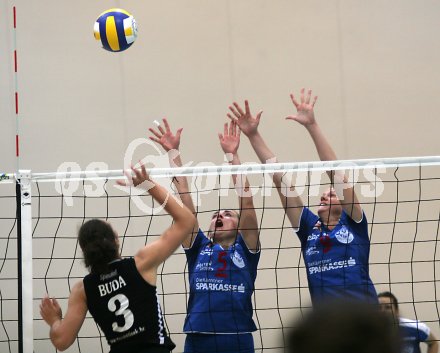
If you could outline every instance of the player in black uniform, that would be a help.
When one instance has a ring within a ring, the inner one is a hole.
[[[43,297],[40,306],[40,312],[42,317],[50,327],[50,338],[57,350],[65,350],[74,342],[81,327],[88,309],[103,332],[111,348],[111,353],[161,353],[170,352],[175,346],[168,336],[164,326],[160,305],[156,290],[157,267],[170,256],[181,244],[192,230],[195,224],[195,218],[185,206],[181,205],[161,186],[151,180],[143,165],[139,170],[132,168],[134,175],[130,176],[134,186],[140,186],[147,189],[154,199],[161,204],[165,203],[165,209],[173,218],[174,222],[157,240],[141,248],[133,258],[121,259],[119,252],[119,239],[109,223],[95,218],[83,224],[79,231],[78,238],[84,257],[84,261],[90,272],[84,279],[73,287],[68,302],[67,312],[63,320],[61,309],[55,298]],[[117,181],[121,185],[129,185],[127,181]]]

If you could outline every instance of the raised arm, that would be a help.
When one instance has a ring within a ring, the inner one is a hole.
[[[259,239],[258,224],[253,201],[253,197],[247,177],[244,175],[237,175],[235,174],[231,176],[238,195],[240,213],[238,227],[249,250],[255,252],[259,250]],[[238,155],[238,151],[240,140],[240,130],[234,120],[229,123],[229,127],[227,123],[224,124],[224,130],[223,134],[219,133],[220,146],[228,158],[229,163],[236,165],[240,165],[241,163]]]
[[[151,284],[155,284],[157,267],[175,252],[175,251],[187,237],[192,230],[196,221],[194,216],[190,210],[185,206],[178,203],[176,199],[163,187],[152,180],[149,176],[143,164],[140,169],[132,168],[133,175],[129,175],[135,187],[146,189],[150,194],[159,204],[164,205],[165,210],[172,216],[173,222],[171,226],[163,232],[159,239],[145,246],[138,251],[135,256],[136,265],[138,269]],[[118,184],[126,186],[132,183],[125,181],[118,181]]]
[[[305,90],[303,87],[300,92],[300,102],[298,102],[293,94],[290,95],[292,101],[297,110],[297,114],[289,116],[285,119],[296,121],[305,127],[311,136],[316,148],[321,161],[328,161],[337,160],[336,154],[320,128],[314,116],[314,106],[317,100],[317,96],[315,96],[311,102],[312,91],[308,90],[307,95],[305,95]],[[363,216],[361,207],[354,190],[354,186],[349,184],[348,180],[342,172],[328,172],[330,179],[336,183],[344,183],[342,195],[338,195],[342,206],[345,212],[356,222],[360,222]],[[338,187],[335,188],[338,192]]]
[[[229,108],[231,112],[228,116],[232,121],[236,122],[240,129],[248,138],[261,163],[273,163],[277,162],[276,156],[273,153],[269,148],[260,134],[258,128],[262,112],[261,110],[255,117],[251,114],[248,101],[246,99],[245,104],[245,109],[243,110],[238,103],[234,102]],[[273,178],[274,183],[287,216],[293,228],[298,228],[303,207],[302,199],[296,194],[293,186],[287,183],[287,182],[283,177],[283,173],[274,173]]]
[[[178,129],[175,134],[172,131],[166,118],[163,118],[163,128],[160,124],[157,129],[149,128],[149,130],[153,136],[149,136],[151,140],[159,144],[168,153],[171,167],[182,167],[182,162],[179,148],[180,146],[180,139],[183,128]],[[189,188],[187,177],[179,176],[172,179],[175,186],[184,205],[196,216],[196,211]],[[192,231],[188,233],[188,235],[182,243],[183,248],[190,248],[194,238],[197,233],[199,226],[197,219]]]
[[[149,178],[144,166],[141,166],[140,170],[132,168],[133,176],[130,176],[131,181],[118,181],[117,184],[125,186],[132,185],[136,187],[141,187],[147,189],[152,196],[158,203],[163,204],[165,209],[173,218],[174,222],[156,241],[143,247],[135,256],[136,265],[140,271],[151,284],[155,284],[157,267],[177,249],[194,226],[195,219],[191,212],[185,207],[180,205],[174,197],[168,193],[166,189],[159,185]],[[42,299],[40,306],[40,313],[42,317],[50,327],[50,337],[53,344],[58,350],[63,351],[72,345],[82,325],[87,312],[87,301],[82,280],[74,286],[69,297],[68,308],[64,320],[62,317],[62,311],[56,299],[46,297]]]

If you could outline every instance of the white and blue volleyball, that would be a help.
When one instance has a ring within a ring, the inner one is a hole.
[[[103,48],[112,52],[120,52],[129,48],[137,38],[137,26],[134,17],[128,12],[122,9],[112,8],[100,14],[95,23],[94,28],[94,33],[95,39],[101,41]]]

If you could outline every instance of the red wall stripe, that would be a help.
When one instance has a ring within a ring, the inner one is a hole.
[[[17,51],[15,47],[14,50],[14,66],[15,76],[17,76],[18,68]],[[20,153],[19,146],[19,136],[17,131],[15,142],[16,146],[16,157],[19,157],[19,151]],[[15,110],[18,120],[18,111],[19,113],[18,106],[18,91],[16,91],[15,94]],[[15,31],[16,29],[17,22],[16,15],[16,8],[14,5],[13,10],[13,25]]]
[[[19,135],[16,135],[16,157],[19,157]]]

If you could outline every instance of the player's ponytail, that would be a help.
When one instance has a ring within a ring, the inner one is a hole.
[[[79,244],[83,252],[85,265],[91,273],[97,274],[101,274],[109,272],[109,268],[108,264],[119,257],[118,249],[119,247],[116,239],[116,235],[110,224],[98,219],[92,219],[82,225],[79,230],[78,236]]]

